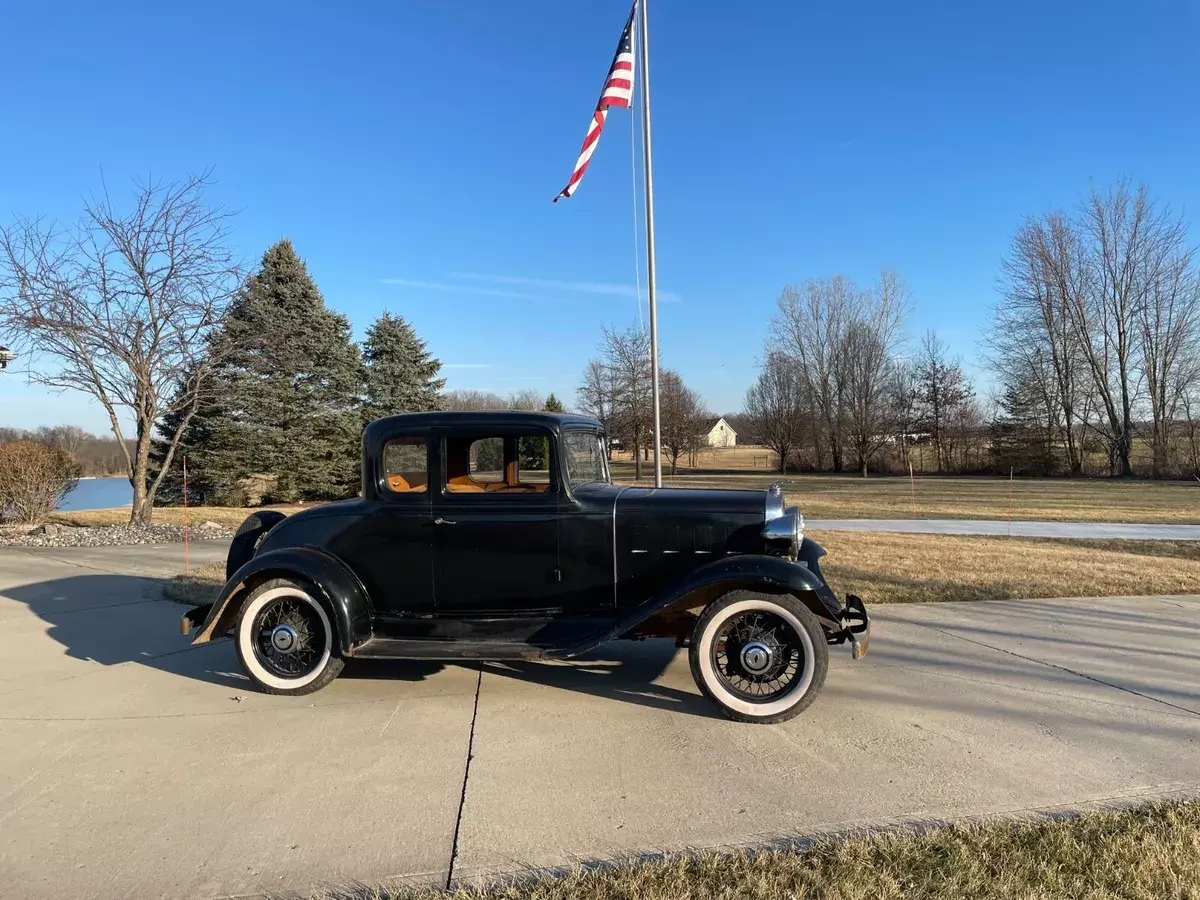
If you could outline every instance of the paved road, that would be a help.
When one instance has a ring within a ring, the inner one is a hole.
[[[1067,522],[999,521],[955,519],[806,519],[806,528],[810,530],[831,530],[966,535],[1007,535],[1033,537],[1179,540],[1200,540],[1200,525]]]
[[[1200,793],[1200,597],[1180,597],[896,606],[877,609],[871,654],[860,664],[837,652],[824,694],[801,718],[780,726],[743,726],[717,718],[692,685],[685,658],[664,642],[610,645],[602,654],[572,664],[352,664],[333,686],[308,698],[275,698],[252,691],[227,640],[191,650],[176,629],[181,607],[159,599],[153,575],[175,571],[177,547],[0,553],[0,883],[22,898],[208,898],[302,891],[338,883],[460,878],[639,851],[729,845],[876,823]],[[196,552],[219,557],[216,543]]]

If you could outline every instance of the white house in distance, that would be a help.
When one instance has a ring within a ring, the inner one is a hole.
[[[726,448],[735,447],[737,443],[737,434],[722,416],[708,422],[707,442],[710,447],[719,448]]]

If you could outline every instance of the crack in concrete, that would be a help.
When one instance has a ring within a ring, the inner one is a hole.
[[[466,797],[471,764],[474,755],[473,750],[482,678],[482,664],[479,664],[478,675],[468,742],[467,755],[461,792],[452,839],[451,853],[447,871],[445,890],[450,891],[459,854],[459,837]]]
[[[1058,670],[1083,679],[1161,704],[1193,717],[1200,718],[1200,712],[1142,692],[1084,673],[1056,663],[1049,662],[1021,654],[1014,651],[999,647],[921,622],[910,620],[903,620],[911,624],[929,629],[946,636],[1034,663]]]

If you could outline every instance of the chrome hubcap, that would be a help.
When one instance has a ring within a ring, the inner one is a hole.
[[[759,641],[751,641],[743,647],[740,654],[742,665],[748,673],[759,675],[771,667],[773,656],[771,649],[765,644]]]
[[[272,645],[276,651],[283,653],[288,653],[295,649],[298,641],[298,636],[296,631],[290,624],[280,624],[271,631],[270,638]]]

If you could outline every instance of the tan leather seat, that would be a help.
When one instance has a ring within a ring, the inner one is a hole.
[[[422,492],[427,490],[427,474],[419,471],[419,473],[409,473],[407,478],[399,473],[388,473],[386,480],[389,490],[395,493]]]

